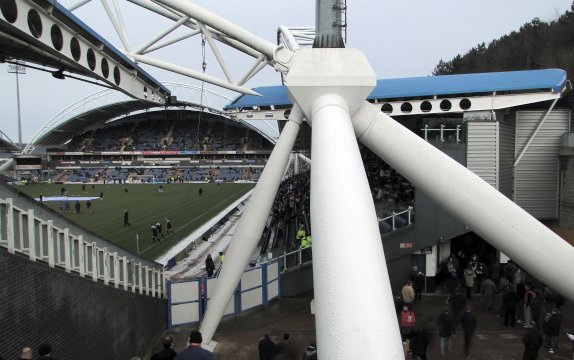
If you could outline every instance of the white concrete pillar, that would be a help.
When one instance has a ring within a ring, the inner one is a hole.
[[[574,248],[544,225],[475,174],[389,117],[371,104],[365,102],[353,118],[353,124],[358,139],[436,202],[496,248],[503,252],[537,278],[558,291],[570,300],[574,302],[574,284],[571,279],[574,269]]]
[[[312,154],[313,164],[311,172],[311,219],[313,231],[313,272],[316,312],[317,344],[321,359],[398,359],[404,357],[394,306],[393,298],[375,210],[369,186],[345,101],[338,96],[327,95],[320,98],[313,107],[312,124]],[[361,266],[347,265],[359,260]],[[343,174],[340,164],[346,164]]]
[[[28,221],[27,220],[28,230],[28,247],[29,259],[32,261],[36,261],[36,234],[35,225],[36,223],[33,209],[29,209],[27,213],[27,217]]]
[[[275,146],[246,207],[238,223],[225,257],[225,261],[212,296],[209,301],[206,313],[200,328],[204,342],[208,346],[214,347],[214,344],[209,345],[217,327],[224,313],[225,309],[237,286],[253,252],[259,241],[279,187],[285,169],[302,121],[302,113],[296,105],[291,112],[290,119],[285,126],[278,141]]]

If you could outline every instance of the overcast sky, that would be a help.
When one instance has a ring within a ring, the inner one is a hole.
[[[347,46],[362,49],[379,79],[430,75],[440,59],[449,60],[482,42],[486,43],[518,29],[525,23],[536,17],[548,22],[555,19],[571,7],[572,0],[406,0],[398,1],[384,0],[374,1],[347,0],[348,12]],[[310,0],[273,1],[247,0],[192,1],[273,43],[276,43],[276,30],[279,25],[314,27],[315,2]],[[50,74],[29,69],[26,75],[20,75],[20,94],[23,141],[30,141],[36,132],[49,120],[70,105],[103,88],[68,79],[56,80]],[[122,14],[128,29],[128,36],[134,48],[169,26],[168,22],[127,2],[120,0]],[[0,98],[1,130],[14,141],[18,141],[15,75],[7,73],[7,64],[0,64]],[[74,12],[78,17],[120,49],[121,45],[99,1],[93,1]],[[156,56],[201,71],[201,48],[198,39],[192,40],[161,52]],[[267,70],[253,78],[246,86],[251,87],[280,84],[280,77],[272,70]],[[160,81],[168,80],[198,85],[198,81],[141,65]],[[233,61],[227,60],[231,68],[246,69],[253,61],[249,58],[234,57]],[[208,51],[206,72],[218,75],[222,73]],[[238,95],[209,85],[207,87],[231,97]],[[78,1],[60,0],[65,7]],[[236,79],[243,74],[239,71]]]

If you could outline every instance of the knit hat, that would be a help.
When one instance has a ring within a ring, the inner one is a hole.
[[[191,342],[189,343],[196,343],[201,344],[202,342],[202,336],[200,332],[196,330],[195,330],[191,332],[189,341]]]

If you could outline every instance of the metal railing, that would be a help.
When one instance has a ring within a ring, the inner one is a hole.
[[[69,228],[61,228],[54,226],[53,220],[44,220],[34,215],[34,209],[25,210],[14,206],[12,198],[0,199],[0,246],[7,248],[8,252],[12,254],[18,253],[26,255],[32,261],[44,261],[52,268],[57,267],[63,268],[67,273],[76,273],[82,277],[91,277],[94,282],[102,281],[106,285],[113,285],[115,288],[155,297],[165,297],[166,292],[163,269],[153,268],[125,255],[121,256],[116,252],[110,252],[107,247],[99,247],[96,242],[86,242],[81,234],[71,234]]]
[[[257,263],[265,263],[278,260],[280,264],[280,272],[294,266],[299,266],[307,262],[312,261],[312,245],[305,248],[299,248],[288,253],[287,253],[285,249],[276,249],[260,256],[257,261]],[[406,210],[398,212],[393,212],[390,216],[378,219],[380,226],[381,232],[388,232],[409,226],[413,223],[414,217],[414,208],[410,205]]]
[[[414,208],[410,205],[406,210],[399,212],[393,212],[392,215],[382,218],[378,218],[380,231],[384,233],[397,230],[398,229],[409,226],[411,225],[414,219]]]
[[[425,125],[425,126],[422,130],[425,141],[437,141],[443,143],[461,143],[461,125],[456,125],[456,129],[448,128],[444,125],[440,125],[440,128],[430,128],[429,125]]]

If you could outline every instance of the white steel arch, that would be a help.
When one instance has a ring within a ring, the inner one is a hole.
[[[108,17],[121,41],[124,53],[132,60],[189,77],[240,93],[256,95],[258,94],[243,85],[266,66],[271,65],[279,71],[286,71],[288,64],[292,57],[291,51],[267,41],[216,15],[206,11],[190,2],[177,0],[128,0],[129,2],[171,21],[172,24],[141,44],[134,44],[122,16],[122,6],[115,0],[100,0]],[[186,67],[151,55],[154,51],[174,45],[181,46],[181,41],[202,35],[207,45],[216,59],[220,70],[225,74],[223,78],[200,71],[193,70]],[[231,47],[253,58],[253,63],[243,74],[233,74],[228,64],[233,58],[227,61],[220,49],[221,44]],[[93,0],[82,0],[67,8],[73,11],[91,2]],[[182,34],[176,30],[186,29]]]

